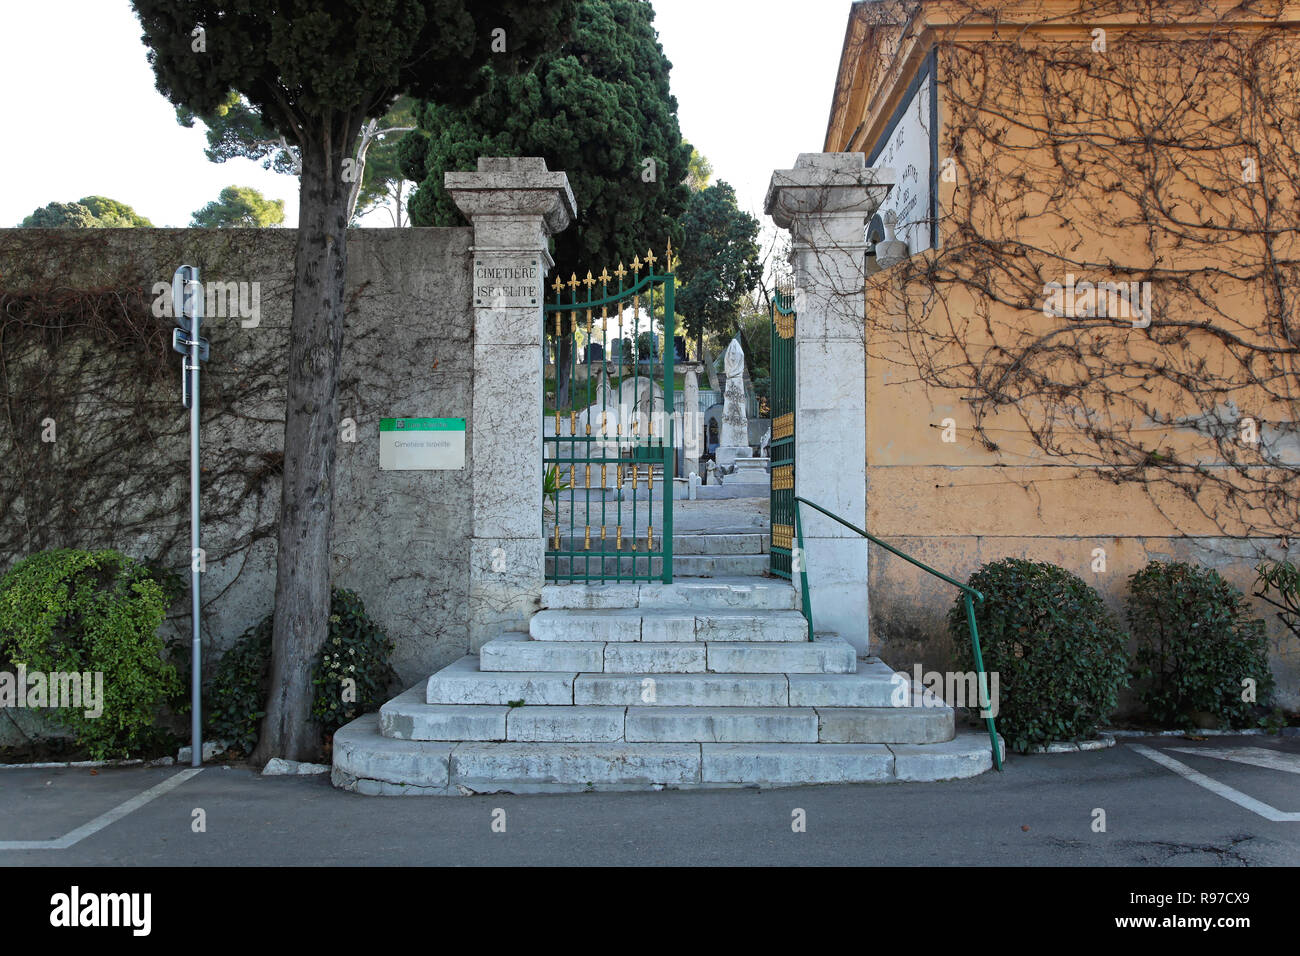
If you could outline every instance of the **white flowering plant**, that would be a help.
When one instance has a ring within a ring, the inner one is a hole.
[[[312,714],[328,734],[362,714],[375,710],[383,703],[396,676],[388,660],[394,645],[381,628],[367,616],[363,602],[354,592],[336,587],[332,593],[329,635],[314,663],[312,677],[315,690]]]

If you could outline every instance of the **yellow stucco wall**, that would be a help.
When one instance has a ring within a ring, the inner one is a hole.
[[[1152,559],[1187,561],[1214,568],[1249,595],[1260,555],[1300,557],[1290,510],[1271,511],[1264,495],[1230,496],[1212,486],[1188,496],[1152,470],[1147,480],[1118,481],[1094,440],[1061,412],[1076,400],[1098,413],[1106,391],[1131,387],[1126,371],[1149,361],[1207,378],[1231,365],[1217,340],[1204,336],[1176,344],[1141,330],[1106,327],[1079,338],[1085,356],[1059,364],[1060,376],[1083,376],[1080,389],[1059,405],[1028,399],[975,415],[969,391],[916,371],[978,364],[985,350],[1048,336],[1069,321],[1044,315],[1032,292],[1074,263],[1152,270],[1155,325],[1209,308],[1236,333],[1251,339],[1270,305],[1258,283],[1216,274],[1235,255],[1254,261],[1264,251],[1211,233],[1178,240],[1133,226],[1148,216],[1100,174],[1062,194],[1046,172],[1040,184],[1017,176],[1028,166],[1053,167],[1054,158],[1031,130],[1008,130],[992,150],[987,138],[951,122],[979,94],[990,109],[1024,110],[1028,94],[1013,45],[1053,45],[1063,70],[1079,69],[1079,54],[1088,52],[1092,22],[1063,17],[1064,3],[1017,4],[1027,21],[1052,7],[1052,26],[1017,34],[1013,42],[954,14],[955,3],[854,7],[825,149],[870,152],[927,50],[939,41],[940,156],[962,156],[955,182],[939,182],[942,242],[949,251],[969,239],[962,230],[1034,246],[1016,264],[1028,276],[995,298],[975,282],[936,287],[925,269],[944,258],[925,253],[867,278],[865,331],[868,529],[947,574],[963,579],[983,563],[1012,555],[1057,563],[1095,586],[1120,616],[1128,577]],[[943,621],[954,591],[881,550],[872,552],[869,575],[873,647],[895,667],[946,667],[950,649]],[[1207,221],[1206,202],[1251,204],[1249,190],[1233,190],[1239,157],[1198,151],[1179,158],[1176,127],[1165,150],[1174,171],[1161,184],[1162,217]],[[1125,435],[1158,453],[1213,467],[1223,466],[1221,449],[1195,430],[1145,418],[1120,404]],[[1300,708],[1300,643],[1277,622],[1265,603],[1252,599],[1268,630],[1279,699],[1290,709]],[[1296,404],[1242,384],[1222,399],[1265,422],[1295,422]],[[1157,377],[1143,387],[1142,400],[1165,415],[1193,415],[1196,403]],[[1261,140],[1266,157],[1287,154],[1300,107],[1292,96],[1290,113],[1264,125]],[[1269,469],[1244,446],[1238,459],[1251,481],[1282,483],[1300,497],[1296,468]],[[1131,22],[1110,24],[1112,49],[1145,34],[1156,26]],[[1300,32],[1290,32],[1280,71],[1285,79],[1300,58]],[[1294,263],[1297,236],[1282,234],[1266,253]],[[1171,263],[1184,277],[1201,268],[1209,273],[1179,285],[1158,276]],[[1030,432],[1053,422],[1053,455]],[[1231,90],[1220,86],[1220,111],[1238,108]],[[1187,113],[1189,137],[1206,105]],[[943,441],[945,418],[955,425],[956,442]],[[1300,385],[1300,362],[1288,358],[1290,377]],[[1105,571],[1094,570],[1097,548],[1105,551]],[[1100,82],[1084,69],[1078,83]],[[1300,10],[1282,14],[1295,27]],[[999,93],[999,74],[1012,86]]]

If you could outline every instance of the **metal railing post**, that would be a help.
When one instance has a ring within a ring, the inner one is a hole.
[[[986,722],[990,738],[992,756],[995,768],[1000,771],[1002,763],[986,676],[983,663],[973,605],[974,600],[984,601],[984,597],[981,592],[930,567],[813,502],[796,495],[794,499],[802,573],[802,592],[805,615],[809,623],[809,638],[812,639],[811,600],[807,581],[806,564],[798,505],[805,504],[851,530],[860,536],[932,575],[958,588],[963,596],[977,674],[979,706]]]

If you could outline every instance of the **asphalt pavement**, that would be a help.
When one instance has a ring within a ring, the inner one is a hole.
[[[948,783],[814,786],[793,789],[371,798],[332,789],[327,776],[264,777],[247,767],[210,766],[191,776],[186,767],[0,769],[0,866],[157,866],[611,865],[1224,866],[1300,865],[1300,737],[1234,736],[1193,740],[1177,737],[1126,739],[1107,751],[1009,757],[1004,771]]]

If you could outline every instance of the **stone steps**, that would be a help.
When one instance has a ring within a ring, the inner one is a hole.
[[[334,784],[369,794],[460,794],[503,791],[512,793],[756,786],[947,779],[980,773],[992,764],[987,739],[977,734],[954,737],[954,710],[877,659],[857,660],[852,646],[832,633],[811,641],[791,583],[752,574],[672,582],[547,586],[526,631],[507,632],[483,645],[480,655],[460,659],[334,735]]]
[[[603,557],[601,552],[592,550],[590,557],[575,557],[547,558],[545,570],[548,577],[562,578],[571,574],[580,577],[588,575],[657,576],[662,574],[662,559],[628,555],[616,556],[612,554]],[[703,555],[675,554],[673,560],[673,579],[763,574],[769,568],[770,558],[765,553],[751,554]]]
[[[545,585],[542,589],[542,609],[561,610],[631,609],[660,610],[796,610],[800,607],[798,592],[789,581],[754,575],[722,575],[707,579],[675,580],[671,585],[658,582],[624,582],[618,583]]]
[[[529,623],[529,635],[534,641],[580,643],[784,642],[807,643],[807,622],[800,612],[792,610],[778,611],[743,610],[655,611],[639,608],[608,608],[591,610],[547,609],[534,614]]]
[[[425,703],[433,704],[507,705],[520,700],[526,705],[687,706],[738,707],[841,707],[864,708],[892,707],[899,696],[899,685],[893,672],[881,662],[864,662],[854,673],[751,673],[705,672],[694,673],[497,671],[481,671],[477,657],[467,656],[431,676],[426,685]]]
[[[772,642],[655,641],[623,642],[536,640],[521,632],[513,632],[488,642],[480,649],[479,670],[490,672],[520,672],[525,671],[629,673],[850,673],[857,667],[853,646],[835,636],[823,636],[813,643],[805,640]],[[806,628],[800,615],[797,633],[802,635]]]
[[[545,742],[415,741],[381,736],[378,715],[368,714],[348,724],[334,735],[332,781],[337,787],[369,795],[467,795],[475,793],[526,793],[796,786],[809,783],[875,783],[966,778],[986,771],[992,763],[988,739],[980,734],[963,734],[945,742],[921,745],[772,742],[765,743]]]
[[[423,685],[418,685],[384,705],[380,711],[380,733],[394,739],[433,741],[658,742],[761,743],[937,743],[953,738],[955,713],[947,706],[861,708],[665,706],[633,705],[549,705],[535,706],[426,704]]]
[[[769,537],[766,533],[743,532],[729,534],[695,533],[673,534],[674,565],[679,557],[698,556],[755,555],[768,553]],[[583,550],[586,543],[585,535],[580,534],[571,536],[560,534],[561,550],[570,551]],[[602,550],[602,543],[598,535],[590,540],[590,550],[598,555]],[[614,552],[615,540],[607,536],[603,543],[605,551]],[[548,538],[548,546],[553,545],[553,538]],[[626,552],[627,544],[626,539],[623,546]]]

